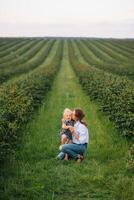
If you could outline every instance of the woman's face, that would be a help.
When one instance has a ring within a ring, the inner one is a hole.
[[[75,109],[72,113],[72,119],[75,121],[77,121],[77,117],[75,115]]]

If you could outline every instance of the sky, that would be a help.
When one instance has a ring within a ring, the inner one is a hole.
[[[36,37],[41,36],[45,37],[45,36],[80,37],[100,37],[107,38],[111,37],[116,38],[134,38],[134,0],[0,0],[0,37],[32,36]]]

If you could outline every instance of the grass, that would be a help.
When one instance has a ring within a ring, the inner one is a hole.
[[[5,174],[3,181],[5,186],[2,189],[2,200],[48,200],[61,200],[65,199],[72,200],[85,200],[89,199],[96,200],[132,200],[134,197],[134,179],[132,175],[126,168],[126,160],[128,155],[129,145],[125,138],[120,137],[107,117],[100,113],[97,105],[90,101],[90,100],[82,90],[68,60],[68,52],[66,41],[65,43],[62,64],[61,68],[54,82],[52,89],[47,96],[47,100],[43,104],[35,115],[33,120],[27,125],[22,142],[21,148],[17,153],[10,166],[6,166],[3,173]],[[76,107],[80,107],[86,112],[86,120],[89,124],[90,142],[85,160],[81,163],[78,163],[74,161],[60,161],[55,159],[56,155],[58,154],[59,140],[58,134],[60,129],[62,112],[65,107],[73,108]]]

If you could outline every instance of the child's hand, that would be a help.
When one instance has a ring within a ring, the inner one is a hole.
[[[67,127],[64,123],[62,126],[63,129],[68,129],[68,125]]]

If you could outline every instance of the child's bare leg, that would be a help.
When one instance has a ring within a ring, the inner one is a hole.
[[[65,144],[67,141],[68,140],[66,135],[64,133],[61,137],[61,144]]]
[[[68,154],[65,154],[65,156],[64,160],[69,160],[69,158]],[[68,144],[72,144],[73,143],[72,140],[66,139],[68,140],[67,143]]]
[[[70,143],[69,142],[69,139],[67,139],[65,143],[66,144]]]

